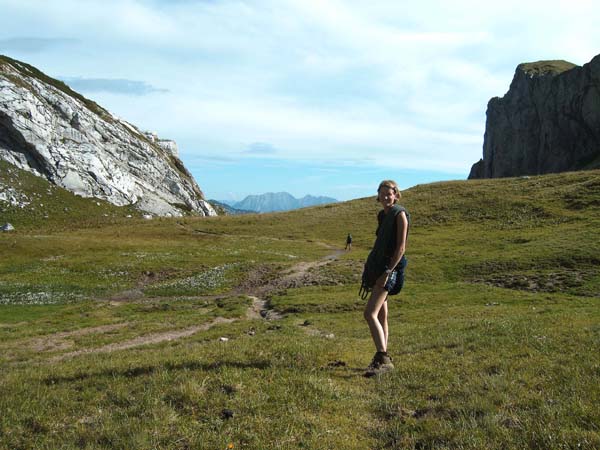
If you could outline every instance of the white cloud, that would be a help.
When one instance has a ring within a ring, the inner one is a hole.
[[[517,63],[542,59],[565,59],[582,65],[598,53],[600,8],[591,0],[558,1],[552,0],[485,2],[470,0],[443,1],[423,0],[416,4],[395,1],[331,0],[261,0],[177,1],[145,0],[65,0],[46,2],[31,0],[0,0],[0,43],[13,39],[71,40],[69,46],[49,46],[34,54],[23,52],[8,56],[21,57],[51,74],[75,78],[136,80],[141,85],[168,92],[151,92],[135,100],[110,93],[94,93],[93,98],[123,118],[186,144],[181,155],[209,158],[257,157],[257,142],[272,156],[288,160],[343,161],[410,168],[427,167],[454,173],[465,172],[481,155],[487,100],[505,94]]]

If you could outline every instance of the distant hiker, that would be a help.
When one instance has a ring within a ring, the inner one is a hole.
[[[346,242],[345,250],[351,250],[352,246],[352,236],[350,233],[347,235]]]
[[[388,306],[387,301],[388,295],[394,295],[399,293],[404,283],[404,270],[408,261],[404,255],[406,246],[409,224],[409,215],[403,207],[396,204],[401,196],[397,183],[391,180],[383,180],[377,190],[378,196],[377,200],[382,204],[383,208],[378,214],[378,224],[375,244],[366,261],[362,279],[361,297],[365,299],[370,296],[364,311],[364,317],[368,324],[376,349],[375,355],[364,376],[371,376],[388,371],[394,368],[391,358],[387,353],[388,335]]]

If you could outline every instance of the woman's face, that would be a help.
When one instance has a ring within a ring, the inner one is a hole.
[[[378,201],[382,204],[384,208],[393,206],[397,198],[397,195],[393,187],[382,186],[379,191],[378,196]]]

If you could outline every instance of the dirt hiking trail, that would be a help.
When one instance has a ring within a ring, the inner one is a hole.
[[[105,353],[189,337],[199,332],[208,330],[214,326],[242,320],[276,320],[282,317],[279,313],[269,308],[267,298],[270,294],[290,288],[305,285],[310,272],[326,265],[338,259],[346,250],[336,249],[324,243],[318,243],[335,251],[316,261],[302,262],[293,265],[277,276],[265,278],[263,274],[250,272],[247,280],[232,291],[234,294],[245,295],[253,301],[247,309],[245,315],[236,319],[217,317],[211,321],[202,325],[156,333],[147,334],[127,340],[93,348],[88,348],[60,354],[51,358],[51,363],[87,354],[94,354]],[[100,334],[110,332],[120,328],[127,327],[128,323],[117,324],[86,328],[68,332],[61,332],[29,340],[20,344],[40,352],[62,350],[66,350],[74,345],[71,338],[88,334]],[[97,299],[101,301],[109,301],[113,306],[125,302],[144,299],[143,288],[152,281],[152,277],[146,276],[138,283],[136,288],[127,290],[114,295],[107,299]]]

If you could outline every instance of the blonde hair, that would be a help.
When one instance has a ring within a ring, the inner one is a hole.
[[[377,190],[378,196],[381,189],[381,188],[385,187],[393,189],[396,195],[395,204],[401,196],[401,193],[399,188],[397,184],[394,180],[383,180],[379,185]]]

